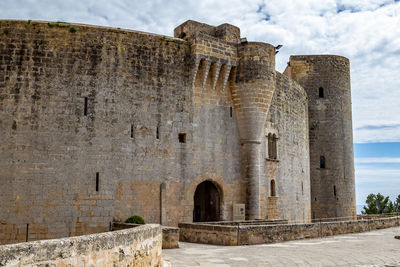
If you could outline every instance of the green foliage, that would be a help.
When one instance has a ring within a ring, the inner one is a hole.
[[[77,31],[76,28],[72,27],[71,26],[70,31],[71,33],[75,33]]]
[[[27,20],[29,21],[26,23],[30,24],[31,22],[31,20]]]
[[[144,219],[140,216],[136,215],[134,215],[132,216],[125,220],[127,221],[124,222],[128,223],[141,224],[145,224],[145,223]]]
[[[3,32],[3,33],[7,35],[8,33],[9,35],[9,30],[8,29],[4,29]]]
[[[372,193],[367,196],[367,198],[366,202],[367,206],[364,206],[364,211],[362,211],[362,214],[388,214],[399,213],[400,211],[400,193],[399,195],[394,203],[390,200],[388,196],[384,196],[379,193],[376,195]]]

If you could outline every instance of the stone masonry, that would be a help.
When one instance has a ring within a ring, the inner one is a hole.
[[[216,27],[189,20],[174,29],[174,38],[134,31],[65,23],[1,20],[0,27],[0,243],[5,244],[32,240],[64,237],[107,231],[112,221],[122,221],[134,214],[142,216],[146,222],[174,226],[181,222],[192,223],[197,212],[210,212],[196,208],[194,198],[198,184],[210,180],[216,189],[217,220],[233,220],[233,204],[245,204],[246,219],[282,219],[291,222],[309,223],[313,218],[355,215],[354,175],[352,142],[349,64],[347,59],[334,56],[290,57],[290,67],[283,75],[275,70],[275,46],[266,43],[248,42],[240,38],[240,29],[226,23]],[[322,155],[326,156],[326,167],[323,171],[315,167]],[[325,99],[316,99],[315,91],[320,87],[325,88]]]

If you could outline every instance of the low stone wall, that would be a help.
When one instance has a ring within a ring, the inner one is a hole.
[[[169,227],[163,226],[162,229],[162,248],[165,249],[179,248],[179,234],[180,232],[178,227]]]
[[[180,230],[179,241],[210,244],[231,246],[238,245],[238,226],[225,226],[205,224],[184,223],[180,223],[178,226]]]
[[[130,229],[82,236],[50,240],[46,240],[0,246],[0,266],[161,266],[161,247],[162,243],[161,226],[149,224]]]
[[[179,248],[179,228],[177,227],[162,226],[162,248],[165,249]],[[112,227],[112,231],[118,230],[127,229],[135,227],[140,226],[140,224],[136,224],[119,222],[113,222]]]
[[[288,220],[247,220],[243,221],[227,221],[213,222],[209,222],[201,223],[201,224],[220,225],[238,226],[239,225],[260,225],[260,224],[264,225],[269,224],[267,225],[280,224],[287,224],[288,222]]]
[[[222,245],[245,245],[271,243],[309,238],[323,237],[342,234],[362,232],[391,227],[396,226],[400,226],[400,216],[395,217],[357,220],[351,221],[343,221],[327,222],[304,224],[284,224],[272,225],[270,224],[229,226],[221,225],[199,224],[179,224],[180,230],[180,241],[211,244]]]

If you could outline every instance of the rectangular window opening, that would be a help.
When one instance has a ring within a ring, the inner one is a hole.
[[[88,99],[86,96],[84,99],[84,116],[87,116],[87,109],[88,103]]]
[[[230,117],[234,116],[233,115],[233,109],[234,108],[230,107]]]
[[[321,87],[319,89],[319,96],[320,98],[324,98],[324,89],[325,88]]]
[[[335,184],[333,188],[334,190],[334,196],[336,196],[336,188]]]
[[[96,192],[100,191],[99,190],[99,172],[96,172]]]
[[[157,126],[156,131],[156,139],[159,139],[159,126]]]
[[[325,162],[325,157],[324,156],[320,156],[320,168],[325,168],[326,167]]]
[[[131,124],[131,130],[130,135],[132,139],[134,136],[134,126],[135,125]]]
[[[179,133],[178,138],[180,143],[186,143],[186,133]]]

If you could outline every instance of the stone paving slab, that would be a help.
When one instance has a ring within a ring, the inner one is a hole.
[[[400,240],[393,238],[397,235],[400,235],[400,227],[394,227],[381,230],[356,234],[341,235],[332,237],[292,241],[280,243],[231,247],[190,243],[180,242],[180,249],[163,250],[163,256],[164,266],[211,266],[221,267],[230,266],[244,266],[248,267],[255,266],[400,266]]]

